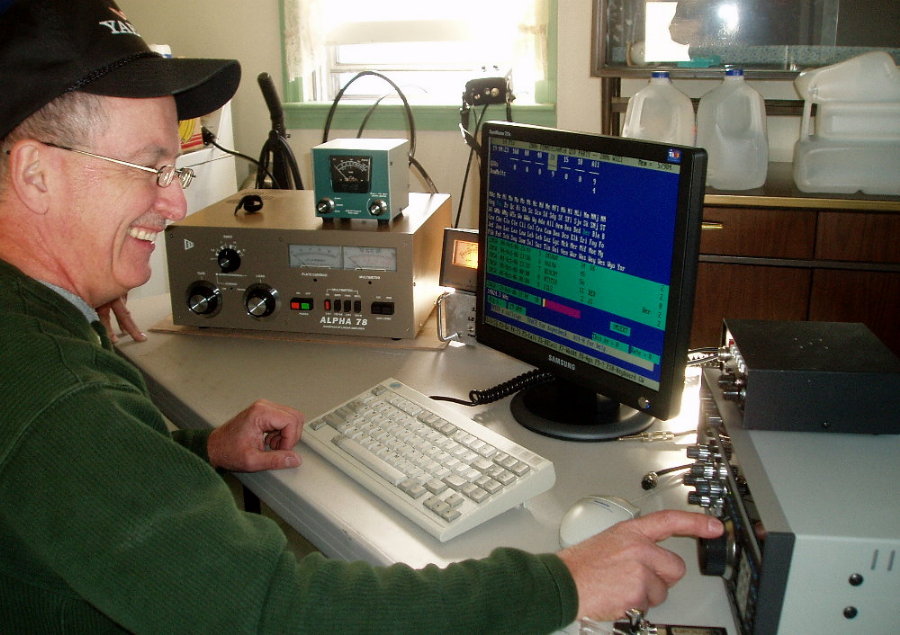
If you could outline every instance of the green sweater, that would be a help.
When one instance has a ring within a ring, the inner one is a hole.
[[[114,352],[99,322],[90,324],[77,307],[57,293],[0,260],[0,584],[0,631],[14,633],[95,633],[128,631],[142,633],[394,632],[403,633],[549,632],[573,621],[578,600],[572,578],[556,555],[531,555],[512,549],[496,549],[489,558],[415,570],[402,564],[385,567],[331,560],[316,554],[296,560],[279,528],[266,518],[238,510],[225,483],[205,459],[206,433],[168,433],[138,371]]]

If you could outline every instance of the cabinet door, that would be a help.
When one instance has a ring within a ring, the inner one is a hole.
[[[782,320],[807,320],[807,306],[812,271],[808,269],[767,266],[755,266],[709,263],[699,263],[691,340],[691,347],[719,346],[723,318]]]
[[[820,321],[864,322],[896,355],[900,356],[900,273],[820,269],[814,272],[811,298],[809,319]]]

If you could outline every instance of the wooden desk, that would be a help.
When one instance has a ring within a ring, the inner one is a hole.
[[[558,525],[563,514],[580,497],[591,494],[615,494],[635,502],[646,512],[664,508],[687,508],[687,489],[664,476],[662,486],[645,497],[639,480],[648,471],[687,463],[684,449],[693,437],[687,436],[676,442],[618,442],[582,444],[547,438],[523,429],[512,420],[506,400],[477,408],[458,407],[470,417],[554,461],[557,473],[557,485],[521,508],[512,510],[447,543],[440,543],[395,512],[301,444],[302,467],[292,470],[239,476],[242,481],[286,521],[328,556],[384,564],[401,561],[417,567],[430,563],[444,564],[468,558],[485,556],[496,546],[511,546],[535,552],[558,550]],[[486,347],[452,347],[442,351],[425,351],[367,348],[349,344],[296,343],[246,338],[230,338],[150,332],[147,343],[121,342],[120,351],[144,372],[156,404],[177,426],[200,429],[221,424],[255,399],[263,397],[299,408],[311,418],[390,375],[425,393],[464,397],[471,388],[487,388],[528,369],[525,365]],[[721,580],[699,575],[694,540],[675,537],[665,544],[686,559],[688,576],[671,591],[668,602],[650,611],[650,619],[662,623],[724,626],[736,633]],[[138,299],[129,305],[139,324],[147,330],[171,313],[168,295]],[[696,428],[696,398],[688,399],[681,417],[662,424],[665,429],[681,431]]]

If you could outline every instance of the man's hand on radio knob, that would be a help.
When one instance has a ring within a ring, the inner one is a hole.
[[[569,568],[578,589],[579,603],[578,616],[607,621],[618,619],[628,610],[634,608],[644,611],[666,600],[669,588],[682,578],[686,570],[684,561],[677,555],[655,544],[672,536],[715,538],[722,534],[723,527],[720,521],[708,515],[686,511],[665,510],[620,523],[601,533],[578,544],[560,551],[558,555]]]
[[[261,398],[210,434],[207,446],[210,463],[215,467],[242,472],[250,472],[297,467],[300,463],[300,457],[293,449],[300,439],[304,418],[300,411]]]

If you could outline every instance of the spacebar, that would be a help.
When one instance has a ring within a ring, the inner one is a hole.
[[[352,439],[342,435],[337,435],[330,440],[338,447],[371,469],[394,486],[406,479],[406,475],[392,465],[383,460],[366,448]]]

